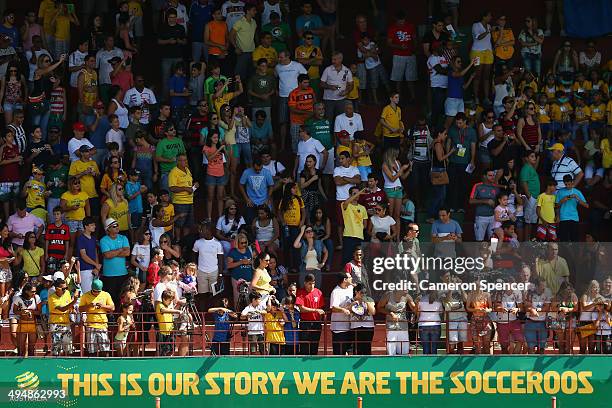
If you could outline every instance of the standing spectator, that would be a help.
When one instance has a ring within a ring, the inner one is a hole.
[[[364,240],[364,230],[367,224],[368,215],[366,210],[362,205],[358,204],[359,197],[364,191],[355,186],[349,188],[349,198],[342,203],[341,206],[343,221],[342,252],[342,263],[346,265],[353,257],[354,252]]]
[[[314,156],[315,161],[314,166],[314,170],[320,170],[326,166],[326,163],[330,158],[327,151],[323,145],[318,140],[311,137],[310,130],[304,126],[300,126],[299,134],[300,136],[300,140],[297,146],[297,159],[295,162],[294,170],[292,174],[297,177],[301,175],[305,167],[305,164],[309,156]],[[314,181],[318,180],[318,177],[314,180]],[[307,186],[302,186],[303,188]]]
[[[257,9],[255,5],[251,4],[244,7],[244,16],[235,22],[230,31],[229,39],[234,48],[236,56],[236,64],[234,70],[234,74],[239,76],[247,81],[253,71],[252,60],[253,51],[255,50],[255,35],[257,28],[255,17],[257,13]]]
[[[449,38],[449,34],[445,30],[444,19],[440,17],[434,17],[431,30],[427,31],[423,37],[421,43],[423,48],[423,52],[426,58],[429,58],[435,50],[439,48],[441,49]]]
[[[485,105],[490,103],[489,94],[490,96],[490,81],[491,69],[494,59],[491,38],[491,28],[490,24],[492,17],[491,11],[484,11],[481,16],[480,20],[476,22],[472,25],[472,35],[473,41],[470,54],[470,59],[474,60],[476,57],[476,75],[473,82],[473,91],[476,99],[476,103],[480,104],[480,88],[482,88],[484,98],[483,102]]]
[[[162,95],[167,98],[169,94],[168,83],[172,67],[181,62],[183,57],[183,47],[187,42],[185,29],[177,20],[177,13],[176,9],[171,8],[166,11],[166,21],[159,34],[157,42],[159,46],[159,53],[161,57],[162,89]]]
[[[440,315],[444,310],[442,303],[438,299],[438,293],[434,291],[429,291],[423,295],[417,303],[416,307],[418,318],[419,337],[423,350],[423,355],[437,355],[441,332],[441,319]]]
[[[14,111],[23,109],[24,104],[27,100],[27,86],[25,78],[16,64],[9,64],[4,78],[1,78],[0,93],[0,109],[4,111],[5,124],[10,124],[13,120]]]
[[[353,102],[349,100],[344,100],[343,103],[344,107],[343,112],[335,117],[334,124],[334,132],[337,134],[343,132],[347,133],[348,137],[352,141],[356,132],[360,132],[364,130],[363,121],[361,115],[355,112]]]
[[[223,65],[225,68],[229,45],[229,33],[227,24],[223,19],[221,9],[217,8],[212,12],[212,20],[205,25],[204,32],[204,43],[208,50],[209,69],[213,72],[213,66],[217,65],[218,66]]]
[[[350,93],[354,86],[352,73],[343,63],[343,55],[339,52],[333,52],[331,60],[332,64],[325,69],[321,77],[320,87],[324,90],[323,98],[328,120],[332,121],[345,109],[346,97]]]
[[[48,50],[43,47],[43,40],[41,36],[34,36],[32,39],[32,45],[28,48],[24,48],[25,52],[25,58],[27,59],[29,67],[29,74],[27,78],[30,89],[33,84],[34,73],[38,67],[37,64],[38,58],[42,55],[46,55],[50,58],[52,58],[51,54]]]
[[[471,173],[474,171],[476,162],[476,148],[477,138],[475,130],[467,125],[467,119],[464,113],[458,113],[455,117],[455,125],[448,130],[447,150],[454,146],[455,150],[449,158],[448,170],[449,178],[449,189],[448,204],[452,211],[463,212],[465,203],[468,183]]]
[[[376,32],[372,27],[368,25],[368,21],[366,16],[362,14],[358,14],[355,18],[355,27],[352,34],[353,36],[353,41],[356,48],[363,53],[363,48],[362,35],[366,35],[370,38],[375,38]],[[357,66],[357,75],[359,82],[359,90],[365,90],[367,85],[367,75],[363,55],[360,56],[358,51],[356,64]]]
[[[333,178],[336,188],[336,221],[338,224],[338,242],[341,243],[343,238],[343,229],[344,231],[343,218],[342,203],[350,197],[349,189],[361,182],[361,177],[359,171],[356,167],[351,165],[352,162],[350,153],[347,151],[343,151],[338,154],[338,160],[340,165],[334,168]],[[340,244],[337,249],[341,249],[342,245]]]
[[[197,0],[192,2],[189,11],[189,24],[191,33],[192,47],[192,60],[195,62],[208,61],[208,47],[204,42],[204,34],[205,26],[212,20],[212,16],[214,5],[214,1],[206,0]]]
[[[200,306],[207,304],[213,291],[213,286],[218,280],[224,269],[224,254],[222,245],[213,235],[213,225],[207,222],[200,224],[199,233],[200,238],[194,243],[192,251],[198,255],[197,268],[197,292],[201,297]]]
[[[123,101],[128,108],[139,106],[142,110],[142,115],[139,122],[144,125],[148,125],[150,121],[151,111],[151,106],[157,104],[157,100],[152,90],[145,87],[145,81],[143,75],[135,75],[135,85],[125,93]]]
[[[49,258],[53,258],[57,260],[69,259],[73,249],[70,246],[70,228],[62,221],[62,212],[61,207],[58,206],[53,208],[53,212],[48,217],[54,221],[47,225],[45,233],[45,253]]]
[[[534,353],[544,354],[548,336],[548,331],[546,327],[546,321],[553,296],[549,288],[546,287],[546,281],[539,276],[534,279],[533,288],[529,291],[525,300],[526,321],[524,327],[524,331],[528,349],[528,354],[536,354]]]
[[[281,141],[280,150],[284,152],[287,138],[287,124],[289,121],[289,112],[288,101],[290,92],[298,87],[298,75],[308,73],[303,65],[298,62],[291,60],[290,52],[285,50],[279,53],[279,62],[275,68],[275,72],[278,79],[279,86],[278,117],[278,123],[280,123],[280,133],[279,137]]]
[[[24,245],[24,239],[28,232],[35,232],[36,238],[38,240],[44,230],[44,224],[42,220],[31,213],[27,211],[25,200],[18,200],[16,206],[16,212],[8,217],[7,224],[11,241],[14,247],[20,247]]]
[[[314,104],[316,101],[316,96],[314,91],[310,86],[308,74],[300,74],[298,77],[298,87],[291,91],[288,97],[288,105],[290,113],[290,126],[291,146],[294,153],[298,152],[297,148],[300,136],[301,129],[303,129],[306,121],[313,116]]]
[[[390,94],[389,100],[389,104],[383,108],[379,121],[382,128],[383,144],[384,148],[389,148],[393,147],[399,149],[404,135],[405,128],[402,119],[402,112],[399,104],[400,96],[398,92]]]
[[[454,148],[447,152],[446,149],[446,140],[448,136],[446,128],[441,127],[436,132],[436,136],[433,141],[431,168],[431,173],[436,173],[445,174],[447,166],[446,163],[449,156],[453,154],[455,150]],[[433,223],[440,209],[444,204],[446,197],[448,180],[441,180],[436,184],[432,185],[433,196],[430,205],[427,223]]]
[[[536,233],[536,238],[541,241],[557,241],[557,229],[559,218],[555,211],[556,195],[555,196],[556,185],[555,181],[551,179],[546,184],[545,191],[538,196],[536,211],[538,218],[538,225]]]
[[[134,85],[133,75],[131,71],[131,65],[127,65],[128,60],[123,60],[119,57],[114,57],[109,60],[110,65],[111,63],[112,70],[110,74],[111,80],[111,84],[120,88],[122,92],[120,96],[123,97],[127,91],[133,87]],[[117,92],[111,89],[110,95],[111,99],[116,97]]]
[[[104,223],[106,234],[100,241],[100,251],[103,257],[102,266],[103,279],[112,298],[118,300],[120,294],[119,292],[124,282],[127,278],[128,272],[126,266],[126,260],[130,255],[130,246],[127,237],[119,234],[119,223],[112,218],[108,218]],[[92,282],[92,289],[95,287]]]
[[[574,188],[574,181],[572,175],[566,174],[563,179],[565,187],[557,191],[556,198],[556,209],[559,219],[559,228],[558,237],[561,242],[578,242],[578,230],[579,216],[577,206],[579,205],[585,208],[589,208],[589,205],[580,190]]]
[[[266,122],[271,122],[272,114],[272,105],[273,97],[277,92],[277,79],[269,72],[267,59],[261,58],[256,61],[256,73],[250,77],[248,84],[248,94],[250,98],[250,102],[252,107],[252,121],[256,123],[256,115],[258,111],[263,111],[267,118]]]
[[[502,14],[497,19],[497,25],[492,33],[492,40],[496,61],[496,65],[506,64],[507,65],[512,66],[512,59],[514,55],[514,50],[515,38],[512,29],[507,26],[507,16]]]
[[[98,279],[94,279],[91,285],[91,291],[84,293],[79,302],[79,311],[87,313],[87,317],[85,325],[86,343],[87,351],[90,355],[101,356],[107,355],[110,351],[110,341],[108,333],[108,318],[107,314],[115,312],[115,306],[111,294],[103,290],[103,282]],[[127,251],[129,254],[129,247]]]
[[[53,49],[54,56],[57,60],[60,55],[69,53],[70,48],[70,38],[71,24],[72,24],[78,27],[80,23],[75,13],[74,8],[72,10],[68,10],[68,6],[65,4],[59,4],[58,11],[50,23],[54,26],[53,41],[54,46]]]
[[[556,143],[547,149],[552,151],[552,157],[553,161],[551,171],[551,175],[555,182],[558,190],[564,187],[564,178],[567,174],[573,176],[573,185],[577,187],[584,176],[584,173],[574,159],[564,154],[565,150],[565,146],[561,143]]]
[[[315,276],[311,274],[307,274],[304,279],[304,287],[297,290],[296,306],[299,306],[301,318],[300,333],[300,354],[305,355],[318,355],[319,344],[321,333],[321,319],[325,312],[323,309],[325,305],[325,300],[322,292],[316,286],[316,280]]]
[[[194,182],[188,164],[187,156],[184,152],[179,154],[176,159],[176,166],[169,172],[168,179],[169,188],[172,193],[172,200],[175,210],[175,214],[179,217],[174,224],[175,228],[174,233],[175,240],[179,241],[188,234],[190,227],[194,222],[193,212],[194,196],[195,192],[199,186],[198,181]]]
[[[0,27],[0,34],[4,35],[10,39],[10,45],[15,48],[20,47],[21,43],[21,40],[19,35],[19,31],[15,25],[15,20],[16,16],[14,11],[10,9],[6,9],[3,13],[3,21]]]
[[[36,11],[30,10],[26,12],[23,26],[21,27],[20,31],[23,49],[24,50],[30,49],[33,45],[33,37],[37,36],[43,39],[43,29],[41,25],[37,23],[37,16]]]
[[[164,127],[163,132],[165,138],[160,141],[156,146],[155,157],[156,162],[159,163],[160,179],[160,189],[168,189],[169,185],[169,173],[177,165],[177,157],[182,154],[185,154],[186,150],[183,141],[176,137],[176,130],[173,124],[169,123]]]
[[[526,72],[531,72],[538,78],[540,78],[541,72],[542,46],[544,39],[544,32],[537,27],[537,19],[533,16],[527,16],[525,19],[525,26],[521,31],[518,38],[521,46],[521,55]]]
[[[295,22],[296,32],[301,44],[303,43],[303,39],[305,31],[311,31],[314,35],[314,45],[321,46],[321,38],[327,36],[327,31],[320,16],[313,14],[313,1],[307,0],[302,2],[302,7],[301,7],[303,14],[297,17]]]
[[[319,93],[320,73],[320,67],[323,62],[323,55],[321,49],[314,45],[314,34],[310,31],[306,31],[303,35],[304,43],[296,48],[295,55],[296,60],[300,63],[307,69],[310,80],[310,85],[317,95]]]
[[[81,287],[84,293],[88,292],[91,289],[93,280],[97,278],[101,273],[102,265],[99,261],[98,250],[97,251],[98,241],[95,235],[96,226],[96,222],[93,217],[87,216],[82,221],[82,232],[78,237],[76,241],[76,252],[80,261],[81,273]]]
[[[330,306],[332,311],[330,328],[332,332],[332,338],[333,354],[343,356],[347,354],[352,342],[350,328],[349,316],[352,314],[349,308],[353,297],[353,288],[351,275],[348,273],[339,273],[337,276],[337,286],[332,290],[330,298]]]
[[[108,104],[111,98],[109,91],[112,84],[111,77],[110,75],[113,70],[110,60],[114,57],[118,57],[123,60],[124,56],[123,51],[114,45],[114,35],[106,35],[104,38],[104,47],[96,53],[96,67],[98,70],[98,84],[100,97],[105,104]]]
[[[264,32],[260,35],[260,45],[256,47],[252,54],[252,59],[254,67],[257,68],[258,62],[262,59],[266,60],[267,64],[267,73],[272,75],[275,67],[278,61],[278,54],[276,50],[272,47],[272,37],[270,33]]]
[[[526,151],[524,154],[524,163],[521,169],[519,177],[521,188],[521,192],[526,198],[524,205],[525,229],[525,235],[529,241],[531,237],[533,227],[531,227],[539,221],[536,213],[537,199],[540,193],[540,179],[536,169],[537,165],[537,154],[533,151]]]
[[[86,120],[84,119],[95,114],[94,109],[95,102],[98,101],[98,74],[96,70],[96,57],[93,55],[88,55],[84,58],[83,67],[77,74],[76,84],[78,99],[78,104],[77,111],[79,115],[79,120]]]
[[[247,205],[245,218],[247,223],[251,223],[256,215],[256,210],[257,206],[265,204],[270,206],[272,197],[272,187],[275,185],[269,170],[263,168],[263,164],[260,157],[254,159],[252,167],[245,169],[240,178],[240,192]]]
[[[19,166],[23,164],[24,158],[19,152],[19,148],[15,142],[15,133],[10,129],[6,129],[3,139],[4,144],[0,145],[0,201],[3,205],[4,215],[4,219],[9,218],[11,202],[19,195],[19,185],[20,175]]]
[[[496,198],[500,191],[495,184],[495,171],[491,170],[486,170],[482,177],[482,181],[473,185],[469,201],[470,205],[476,205],[475,209],[474,232],[476,241],[484,241],[485,237],[490,238],[493,236],[494,216],[494,209],[496,205]]]
[[[464,90],[468,88],[470,83],[474,77],[474,72],[465,82],[464,77],[473,65],[475,61],[472,61],[466,68],[462,69],[462,61],[460,56],[454,56],[450,63],[450,69],[448,73],[448,86],[447,97],[445,103],[445,107],[446,121],[445,126],[450,128],[453,118],[459,114],[463,114],[465,111],[463,97],[464,99]]]
[[[229,33],[233,28],[234,24],[243,17],[245,16],[245,9],[244,11],[245,4],[243,1],[237,0],[226,0],[221,7],[221,12],[223,17],[225,18],[227,27]]]
[[[276,12],[272,12],[270,15],[270,22],[263,25],[262,31],[271,33],[273,38],[272,47],[279,53],[282,51],[291,49],[291,40],[292,32],[289,25],[281,20],[280,14]]]
[[[49,295],[47,300],[49,313],[49,329],[52,339],[52,356],[58,356],[62,355],[67,357],[72,355],[73,349],[73,341],[71,329],[70,314],[75,312],[78,303],[80,299],[80,293],[78,290],[73,297],[68,289],[66,282],[62,279],[58,279],[53,282],[54,292]]]
[[[414,24],[407,22],[405,12],[401,10],[396,13],[396,20],[395,24],[389,27],[387,35],[387,44],[392,51],[393,59],[393,66],[391,74],[391,80],[396,83],[396,91],[401,94],[401,85],[404,80],[408,83],[409,97],[410,102],[415,101],[415,87],[414,85],[417,80],[417,71],[415,50],[416,32]]]
[[[408,175],[411,168],[411,164],[406,164],[402,165],[398,160],[400,150],[394,147],[391,147],[386,149],[383,155],[381,169],[383,174],[385,194],[388,199],[389,208],[389,215],[394,219],[396,224],[399,226],[403,194],[402,182]]]
[[[320,160],[317,161],[318,168],[321,170],[323,177],[323,183],[326,194],[329,194],[332,188],[332,178],[330,177],[333,173],[334,167],[334,160],[335,156],[334,151],[335,139],[330,122],[326,117],[325,110],[325,106],[323,102],[317,102],[314,106],[314,116],[307,120],[306,123],[312,137],[320,142],[325,148],[327,152],[327,159],[325,163]]]

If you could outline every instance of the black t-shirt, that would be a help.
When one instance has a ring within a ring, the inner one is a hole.
[[[166,119],[162,120],[158,117],[151,122],[150,127],[150,133],[153,137],[154,139],[158,141],[164,138],[164,133],[163,133],[165,128],[168,124],[172,123],[171,119]]]
[[[449,39],[449,38],[448,34],[444,32],[440,33],[439,38],[436,38],[433,34],[432,30],[430,30],[423,36],[422,43],[424,44],[426,43],[430,44],[430,52],[431,52]]]
[[[51,158],[52,154],[52,149],[50,145],[43,141],[38,142],[30,142],[26,148],[26,157],[32,157],[32,163],[40,168],[44,168],[49,162]],[[37,152],[40,152],[36,157],[32,155]]]
[[[494,170],[502,169],[507,162],[511,156],[510,155],[510,150],[507,143],[497,157],[493,155],[492,151],[497,148],[505,140],[501,139],[502,140],[493,139],[488,143],[487,147],[490,154],[491,160],[491,168]]]
[[[161,30],[159,34],[159,40],[178,39],[184,39],[186,36],[184,28],[182,25],[177,24],[173,26],[164,25]],[[183,45],[177,44],[167,45],[159,45],[160,54],[162,58],[179,58],[183,56]]]

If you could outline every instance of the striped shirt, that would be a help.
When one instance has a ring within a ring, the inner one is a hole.
[[[551,174],[555,181],[557,185],[557,190],[565,187],[563,180],[564,176],[569,174],[575,179],[578,174],[582,173],[580,166],[572,158],[567,156],[563,156],[560,160],[553,162]]]
[[[63,115],[64,111],[65,101],[64,88],[59,87],[52,89],[50,96],[50,113],[57,115]]]
[[[21,125],[18,126],[14,124],[9,124],[8,127],[14,132],[15,136],[15,142],[18,148],[20,156],[24,154],[27,146],[27,140],[25,130],[23,126]]]

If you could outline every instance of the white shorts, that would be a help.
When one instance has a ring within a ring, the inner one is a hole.
[[[409,354],[410,350],[409,343],[409,334],[407,330],[400,331],[390,330],[387,333],[387,349],[388,355],[405,355]]]
[[[524,218],[526,224],[538,224],[538,219],[536,210],[537,206],[537,201],[532,195],[527,201],[524,206]]]
[[[452,343],[464,342],[468,341],[468,321],[448,321],[449,338],[449,342]]]
[[[334,171],[335,165],[334,161],[335,157],[335,150],[333,146],[331,149],[327,150],[328,154],[328,159],[325,167],[322,171],[323,175],[324,174],[332,175]]]
[[[197,276],[197,290],[198,294],[207,293],[212,293],[212,285],[217,282],[218,276],[218,270],[213,272],[203,272],[198,269]]]
[[[396,82],[403,81],[417,81],[417,68],[416,57],[415,55],[409,56],[400,56],[394,55],[393,59],[391,76],[391,80]]]

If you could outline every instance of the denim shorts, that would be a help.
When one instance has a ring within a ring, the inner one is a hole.
[[[368,178],[368,175],[372,173],[371,167],[369,166],[358,166],[358,168],[362,182],[367,182]]]
[[[186,216],[177,219],[174,224],[177,227],[181,228],[187,226],[193,225],[194,221],[193,208],[193,204],[174,204],[175,214],[178,215],[186,214]]]
[[[227,184],[227,175],[219,176],[214,176],[207,174],[206,177],[205,183],[206,185],[219,186],[223,186]]]
[[[143,214],[138,212],[136,213],[130,213],[130,224],[132,229],[138,229],[141,227],[142,223],[142,218]]]
[[[464,113],[464,103],[463,99],[459,98],[447,98],[445,102],[445,112],[446,116],[454,117],[455,116],[460,112]]]

